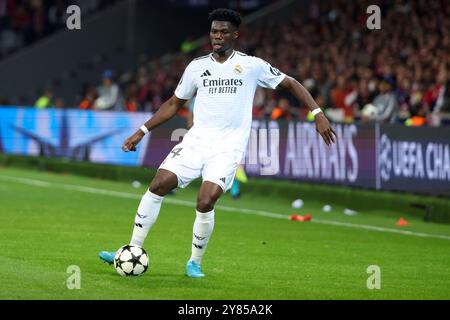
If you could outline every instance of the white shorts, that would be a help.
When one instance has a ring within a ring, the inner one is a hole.
[[[178,187],[183,188],[187,187],[191,182],[202,175],[203,181],[208,181],[219,185],[225,192],[230,189],[237,169],[242,160],[244,153],[238,150],[230,151],[216,150],[210,147],[183,144],[183,142],[174,147],[160,166],[159,169],[164,169],[173,172],[178,178]]]

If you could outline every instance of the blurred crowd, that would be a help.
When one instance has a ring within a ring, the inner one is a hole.
[[[73,4],[81,7],[84,16],[102,8],[102,7],[115,1],[107,0],[10,0],[0,0],[0,59],[28,45],[45,37],[66,26],[66,20],[68,17],[66,10],[68,6]]]
[[[280,23],[272,22],[268,19],[254,30],[242,27],[238,49],[250,55],[261,57],[284,72],[298,79],[312,94],[331,120],[338,122],[375,121],[390,123],[401,123],[413,126],[429,125],[436,126],[450,123],[450,96],[449,92],[450,64],[450,0],[422,0],[356,1],[337,0],[311,4],[307,17],[295,15],[288,21]],[[188,42],[184,42],[180,53],[151,60],[144,57],[140,59],[137,69],[118,75],[108,70],[103,74],[102,83],[97,86],[88,83],[82,91],[79,107],[83,109],[139,111],[156,111],[164,101],[172,95],[185,67],[193,57],[211,52],[208,42],[198,47]],[[255,119],[292,119],[311,120],[311,116],[306,107],[287,92],[267,90],[259,88],[255,96],[253,114]],[[379,5],[382,13],[380,30],[369,30],[366,25],[367,16],[366,9],[371,4]],[[187,105],[179,114],[188,116],[189,110]]]

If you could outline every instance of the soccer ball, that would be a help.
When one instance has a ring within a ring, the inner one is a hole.
[[[370,120],[371,120],[375,119],[378,115],[378,109],[375,105],[368,103],[370,104],[366,104],[362,110],[361,113],[362,116],[367,118]]]
[[[114,260],[114,266],[118,274],[122,276],[137,276],[141,275],[147,271],[148,267],[149,259],[146,251],[142,248],[136,246],[128,245],[124,245],[117,251]]]
[[[292,208],[297,209],[298,209],[302,208],[304,203],[302,199],[297,199],[293,201],[292,204]]]

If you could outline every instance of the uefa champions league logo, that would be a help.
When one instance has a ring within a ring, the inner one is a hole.
[[[390,177],[392,166],[392,160],[390,156],[391,152],[391,143],[388,137],[384,134],[383,134],[380,140],[380,150],[378,163],[381,177],[383,181],[387,181],[391,178]]]
[[[410,137],[407,139],[400,139],[383,134],[379,140],[378,163],[379,170],[382,181],[387,181],[395,179],[410,179],[431,180],[446,181],[450,180],[450,145],[444,143],[433,141],[428,141],[415,137]]]

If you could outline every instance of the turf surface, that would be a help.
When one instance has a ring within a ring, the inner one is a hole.
[[[149,271],[141,277],[120,277],[113,268],[97,259],[99,250],[115,250],[130,240],[135,211],[146,186],[135,188],[130,184],[74,176],[0,167],[0,272],[1,276],[0,299],[450,299],[450,226],[424,222],[405,213],[368,210],[355,216],[347,216],[342,213],[344,208],[334,206],[331,213],[322,213],[323,203],[305,201],[305,206],[300,210],[292,210],[288,199],[248,195],[236,201],[226,195],[220,200],[216,215],[215,229],[203,262],[204,279],[191,279],[184,276],[185,265],[190,253],[196,189],[191,187],[166,198],[159,217],[144,245],[150,257]],[[381,268],[381,290],[369,290],[366,285],[369,275],[366,270],[372,264]],[[72,265],[80,266],[81,274],[81,290],[69,290],[65,284],[70,274],[66,270]],[[302,214],[311,213],[313,221],[304,223],[287,220],[290,213]],[[402,228],[394,225],[399,216],[405,217],[412,225]],[[399,234],[396,230],[405,230],[413,234]],[[271,217],[258,214],[277,213]]]

